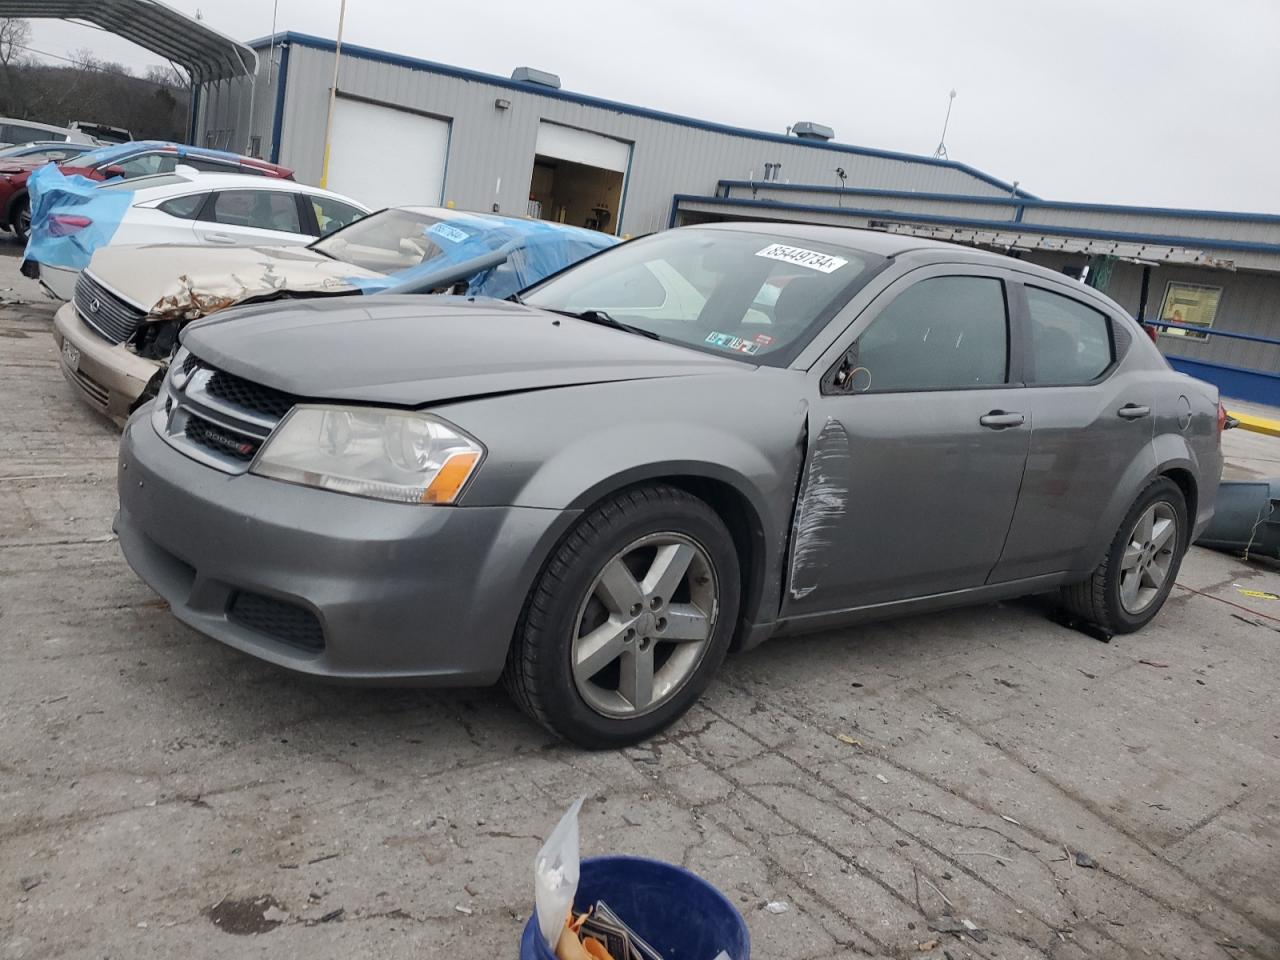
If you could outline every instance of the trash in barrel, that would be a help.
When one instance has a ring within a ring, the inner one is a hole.
[[[581,799],[570,808],[535,859],[535,888],[537,907],[522,933],[520,960],[749,960],[749,933],[739,912],[715,887],[693,873],[671,864],[633,856],[600,856],[579,861],[577,817]]]

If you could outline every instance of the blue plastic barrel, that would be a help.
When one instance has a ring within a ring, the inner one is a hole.
[[[667,960],[713,960],[723,950],[731,960],[749,960],[750,944],[747,926],[734,905],[707,881],[679,867],[650,859],[625,856],[607,856],[582,860],[574,911],[580,914],[601,899],[633,930]],[[526,925],[521,939],[520,960],[555,960],[555,954],[541,939],[535,912]]]

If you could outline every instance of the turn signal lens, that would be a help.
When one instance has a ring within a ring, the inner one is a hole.
[[[452,503],[466,482],[479,458],[479,453],[467,452],[452,455],[446,460],[422,495],[422,503]]]

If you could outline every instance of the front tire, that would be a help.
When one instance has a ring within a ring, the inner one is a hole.
[[[1161,477],[1149,484],[1138,497],[1126,515],[1103,561],[1087,581],[1062,588],[1062,604],[1073,614],[1112,634],[1130,633],[1140,629],[1157,615],[1174,584],[1181,561],[1189,545],[1189,527],[1185,497],[1180,488],[1168,478]]]
[[[548,561],[528,597],[510,649],[503,679],[516,704],[548,730],[587,749],[614,748],[640,742],[670,725],[700,698],[724,658],[737,621],[740,589],[739,564],[733,540],[720,517],[704,501],[676,487],[658,485],[632,488],[612,496],[583,517]]]

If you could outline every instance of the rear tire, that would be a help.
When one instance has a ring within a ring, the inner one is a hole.
[[[1104,560],[1086,581],[1061,588],[1061,603],[1071,613],[1110,634],[1125,634],[1141,629],[1160,611],[1173,586],[1183,557],[1189,545],[1189,528],[1185,497],[1179,487],[1170,479],[1162,477],[1151,482],[1140,494],[1125,516]]]
[[[724,658],[737,622],[740,588],[739,564],[732,538],[720,517],[704,501],[676,487],[657,485],[632,488],[614,495],[584,516],[548,560],[527,599],[508,654],[502,681],[515,702],[530,716],[556,735],[592,750],[635,744],[659,732],[685,713],[701,696]]]
[[[24,243],[28,238],[30,226],[30,205],[28,196],[23,196],[15,202],[12,209],[10,226],[17,238]]]

